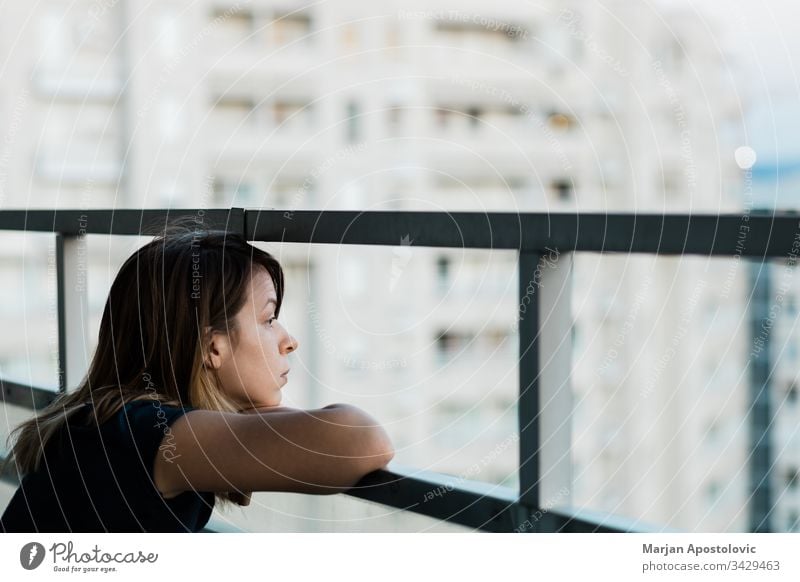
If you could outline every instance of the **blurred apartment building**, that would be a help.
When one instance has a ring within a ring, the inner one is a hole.
[[[332,3],[195,1],[140,5],[129,0],[68,2],[51,0],[35,7],[13,2],[0,25],[3,89],[0,104],[0,199],[4,208],[257,207],[284,209],[471,211],[741,211],[742,171],[734,162],[742,111],[724,59],[701,17],[685,11],[626,3],[435,2]],[[747,527],[747,326],[744,322],[747,273],[738,262],[670,257],[578,255],[573,280],[574,352],[573,477],[572,498],[557,500],[677,528],[738,531]],[[409,237],[390,249],[268,243],[290,276],[284,318],[300,342],[284,404],[308,407],[343,400],[364,406],[389,426],[401,464],[516,487],[517,278],[514,252],[417,248]],[[3,235],[2,255],[4,323],[26,334],[0,341],[2,372],[39,384],[55,383],[51,326],[36,310],[48,303],[47,237]],[[218,518],[260,531],[457,528],[352,500],[259,493],[248,510]],[[86,353],[91,353],[105,294],[116,269],[137,241],[92,237],[90,244],[90,310]],[[24,288],[25,310],[16,308]]]

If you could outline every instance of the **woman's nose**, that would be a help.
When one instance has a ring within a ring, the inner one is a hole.
[[[286,345],[286,351],[289,352],[295,351],[299,346],[298,342],[293,336],[289,335],[289,340],[287,344]]]

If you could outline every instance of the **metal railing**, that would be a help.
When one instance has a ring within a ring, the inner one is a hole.
[[[572,391],[570,387],[571,346],[568,340],[571,325],[570,288],[573,252],[628,253],[760,258],[787,256],[797,243],[799,220],[793,213],[690,214],[410,212],[292,211],[232,208],[228,209],[0,210],[0,230],[50,232],[56,237],[60,390],[78,384],[85,371],[70,347],[82,343],[83,322],[75,321],[86,304],[86,288],[75,284],[80,238],[83,234],[142,235],[142,227],[180,216],[202,218],[202,227],[224,229],[243,234],[249,241],[397,246],[404,237],[420,247],[506,249],[518,251],[519,394],[518,407],[519,453],[519,490],[391,465],[391,469],[368,474],[348,495],[481,530],[500,532],[613,532],[662,530],[613,515],[570,509],[572,482],[570,423],[564,421],[572,412]],[[55,396],[51,391],[0,380],[4,401],[38,410]],[[545,258],[555,252],[558,258],[543,268]],[[548,507],[546,499],[560,499],[559,507]],[[446,494],[430,496],[436,489]]]

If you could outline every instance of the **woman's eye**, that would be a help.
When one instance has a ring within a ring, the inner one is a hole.
[[[277,321],[277,317],[272,317],[268,319],[267,322],[271,327],[272,325],[272,324],[276,319]]]

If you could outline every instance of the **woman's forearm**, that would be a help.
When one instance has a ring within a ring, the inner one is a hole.
[[[394,456],[394,446],[386,430],[377,420],[365,411],[353,405],[342,403],[335,403],[316,410],[339,410],[342,415],[341,427],[346,428],[368,429],[362,432],[362,436],[359,440],[361,452],[367,459],[367,471],[375,470],[383,468],[389,463]],[[268,414],[278,412],[297,412],[302,409],[280,406],[260,406],[239,411],[244,414]],[[314,415],[315,410],[306,410],[310,415]]]

